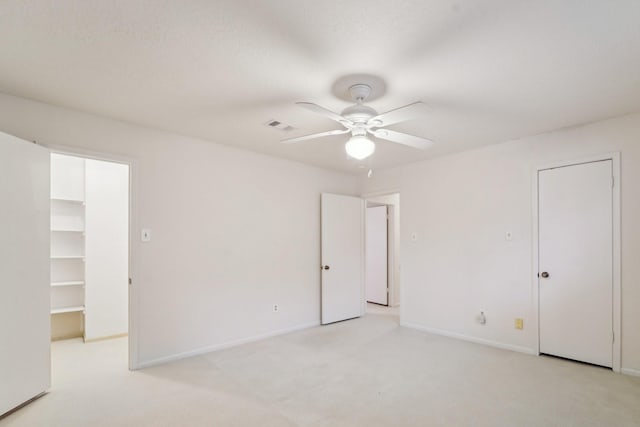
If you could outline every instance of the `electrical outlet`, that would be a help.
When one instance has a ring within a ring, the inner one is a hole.
[[[521,330],[522,330],[524,326],[523,324],[524,322],[522,318],[516,318],[515,321],[515,328]]]
[[[279,306],[276,304],[274,304],[273,307],[273,312],[278,312],[279,310]]]

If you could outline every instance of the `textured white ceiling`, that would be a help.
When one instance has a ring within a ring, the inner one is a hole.
[[[358,172],[359,162],[345,158],[343,136],[290,145],[279,144],[279,138],[338,128],[337,124],[293,105],[294,101],[310,101],[338,111],[349,105],[332,93],[333,82],[346,75],[363,72],[380,76],[386,83],[386,94],[370,104],[380,112],[422,99],[431,109],[421,118],[393,128],[436,140],[436,147],[424,152],[381,141],[374,156],[363,163],[368,167],[381,168],[640,110],[640,2],[636,0],[496,0],[474,1],[430,0],[315,0],[225,1],[197,0],[5,0],[0,3],[0,92],[38,100],[339,170]],[[270,119],[285,121],[299,129],[287,135],[262,125]]]

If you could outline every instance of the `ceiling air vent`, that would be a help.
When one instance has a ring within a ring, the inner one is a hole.
[[[266,126],[280,130],[284,132],[289,132],[295,129],[293,126],[287,124],[277,120],[270,120],[264,124]]]

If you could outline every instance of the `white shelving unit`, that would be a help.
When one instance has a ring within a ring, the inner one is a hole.
[[[85,160],[81,158],[52,154],[51,159],[51,296],[52,338],[65,338],[75,336],[84,336],[85,280]],[[77,313],[75,318],[69,318],[67,313]],[[68,316],[63,318],[57,316]]]

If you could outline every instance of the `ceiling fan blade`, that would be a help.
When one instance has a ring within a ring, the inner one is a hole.
[[[375,137],[415,148],[422,149],[426,149],[432,145],[433,141],[423,138],[391,130],[385,129],[379,129],[374,131],[370,131]]]
[[[427,105],[419,101],[381,114],[368,120],[367,124],[372,127],[383,127],[402,122],[415,118],[423,113]]]
[[[313,134],[297,137],[292,138],[284,139],[279,142],[283,143],[293,143],[322,137],[329,136],[344,134],[351,131],[347,129],[342,130],[334,130]]]
[[[352,122],[346,119],[340,115],[332,111],[313,103],[305,102],[296,102],[296,104],[311,111],[324,116],[340,123],[344,125],[352,124]]]

